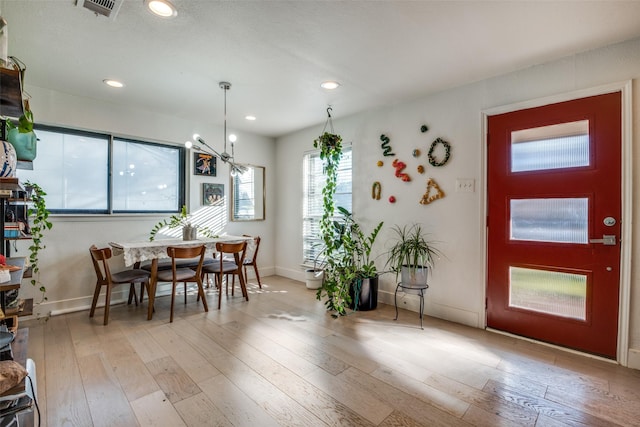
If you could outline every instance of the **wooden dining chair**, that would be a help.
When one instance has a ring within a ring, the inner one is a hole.
[[[134,298],[137,307],[138,301],[134,284],[139,283],[148,289],[150,273],[140,269],[130,269],[112,273],[110,269],[108,260],[112,257],[112,252],[110,248],[97,248],[94,244],[90,248],[90,252],[97,279],[93,298],[89,316],[91,318],[94,316],[97,303],[102,287],[106,286],[105,304],[104,311],[104,325],[108,325],[109,317],[110,303],[112,288],[117,285],[126,284],[130,284],[128,300],[129,305]]]
[[[245,258],[243,263],[244,271],[244,276],[246,280],[247,274],[247,267],[252,265],[258,282],[259,288],[262,288],[261,281],[257,266],[257,257],[261,239],[262,238],[258,236],[253,236],[253,242],[247,244],[247,250]],[[248,235],[242,235],[245,237],[252,237]]]
[[[198,288],[198,300],[202,299],[205,312],[208,312],[208,307],[204,292],[202,280],[202,271],[205,254],[205,246],[201,245],[193,247],[168,246],[167,253],[171,259],[171,270],[160,270],[157,274],[157,280],[164,282],[172,282],[172,288],[170,312],[170,323],[173,322],[174,306],[177,283],[184,282],[184,302],[187,303],[187,282],[196,283]],[[198,258],[198,262],[195,268],[183,267],[179,266],[181,260],[193,258]]]
[[[202,270],[202,274],[213,274],[217,277],[215,281],[219,292],[218,310],[221,308],[222,289],[223,278],[225,275],[232,274],[234,278],[238,276],[243,295],[248,302],[249,298],[243,274],[243,266],[247,245],[246,241],[232,243],[228,242],[216,242],[216,248],[217,256],[213,263],[203,266]]]

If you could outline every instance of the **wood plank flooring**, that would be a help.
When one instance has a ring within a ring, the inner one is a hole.
[[[169,323],[169,297],[158,297],[154,319],[146,321],[146,304],[112,306],[109,326],[102,326],[102,308],[90,319],[87,311],[20,323],[30,329],[28,355],[36,362],[39,406],[44,426],[355,426],[640,426],[640,372],[606,362],[481,330],[426,317],[420,331],[418,313],[402,311],[396,322],[394,308],[380,303],[375,311],[361,312],[333,320],[303,283],[276,276],[264,278],[262,291],[251,281],[249,303],[238,295],[223,297],[222,310],[216,310],[217,291],[208,290],[211,310],[206,314],[191,290],[187,304],[177,297],[174,323]]]

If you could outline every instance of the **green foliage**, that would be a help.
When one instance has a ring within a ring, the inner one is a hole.
[[[42,301],[47,300],[46,293],[46,287],[40,282],[39,257],[39,252],[46,247],[43,241],[44,232],[51,229],[53,225],[49,220],[49,212],[46,207],[46,202],[45,200],[46,192],[37,184],[27,181],[25,187],[32,187],[31,199],[32,205],[28,210],[28,215],[33,220],[30,226],[31,240],[29,260],[32,271],[32,277],[30,283],[34,286],[39,286],[39,290],[42,294]]]
[[[424,266],[433,268],[436,259],[442,255],[440,251],[434,246],[434,242],[428,239],[428,234],[424,233],[420,224],[415,224],[409,227],[405,226],[395,226],[393,229],[396,235],[395,242],[387,253],[388,257],[386,266],[390,266],[391,270],[396,273],[396,280],[403,266],[407,266],[411,269]]]
[[[20,133],[28,133],[33,131],[34,123],[32,110],[25,110],[23,115],[18,119],[18,125],[16,126],[11,120],[7,119],[6,122],[7,131],[17,127]]]
[[[314,148],[320,148],[320,157],[324,162],[324,171],[326,175],[326,180],[325,185],[322,190],[323,200],[323,214],[320,224],[320,228],[327,255],[333,251],[335,243],[333,237],[332,223],[335,210],[334,201],[335,192],[337,187],[337,172],[342,156],[342,140],[341,136],[327,132],[314,141]]]
[[[191,220],[188,214],[186,205],[182,205],[181,211],[179,215],[170,215],[169,220],[165,219],[157,223],[152,229],[150,233],[149,240],[153,241],[160,230],[166,227],[170,229],[187,226],[191,226]],[[203,228],[198,228],[199,234],[200,233],[206,237],[213,237],[213,233],[206,227],[201,227]]]
[[[377,273],[375,264],[371,257],[372,247],[383,223],[378,224],[371,234],[365,235],[351,213],[342,207],[337,207],[339,215],[336,219],[336,209],[334,200],[337,184],[337,173],[342,155],[342,138],[338,135],[326,132],[314,141],[314,147],[320,149],[320,157],[324,162],[324,169],[326,176],[326,181],[322,191],[323,197],[323,215],[320,222],[320,229],[323,245],[323,249],[321,253],[324,276],[322,287],[317,291],[316,296],[319,301],[326,297],[325,304],[327,310],[333,312],[332,316],[344,315],[351,302],[350,289],[357,279],[376,277]]]
[[[325,268],[325,276],[323,285],[318,291],[316,298],[320,299],[325,295],[327,299],[325,303],[329,311],[336,311],[334,317],[346,314],[346,309],[351,303],[351,287],[357,284],[361,284],[362,279],[377,277],[377,269],[371,255],[372,249],[376,239],[383,225],[383,221],[379,223],[370,234],[366,235],[351,213],[343,207],[337,207],[340,216],[332,222],[332,232],[333,250],[331,255],[326,257]]]
[[[337,207],[341,216],[339,220],[334,221],[334,227],[336,234],[341,240],[342,249],[345,255],[345,260],[352,268],[356,277],[361,279],[370,278],[375,278],[377,275],[377,269],[373,259],[371,259],[371,252],[377,236],[383,226],[383,222],[380,222],[369,235],[365,234],[350,212],[342,207]]]

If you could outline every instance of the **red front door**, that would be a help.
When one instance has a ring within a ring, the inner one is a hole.
[[[488,118],[488,244],[487,325],[492,328],[611,358],[616,358],[620,269],[621,193],[621,92],[616,92],[492,116]]]

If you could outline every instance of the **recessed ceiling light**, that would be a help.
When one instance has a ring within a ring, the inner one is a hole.
[[[116,80],[110,79],[104,79],[103,82],[104,83],[109,86],[115,88],[121,88],[125,85],[121,82]]]
[[[158,16],[165,18],[172,18],[177,16],[177,10],[171,2],[167,0],[145,0],[145,3],[149,11]]]
[[[320,86],[325,89],[332,90],[338,88],[340,85],[341,84],[335,81],[326,81],[322,83],[321,84]]]
[[[245,116],[245,119],[249,121],[255,121],[256,119],[256,117],[252,115],[249,115]]]

